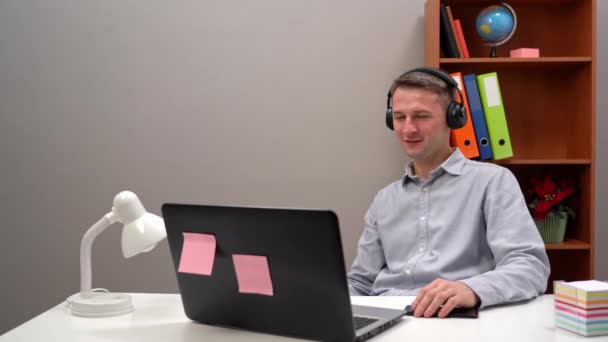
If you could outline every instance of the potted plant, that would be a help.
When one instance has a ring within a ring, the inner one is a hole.
[[[556,178],[546,175],[542,181],[535,177],[530,178],[529,184],[525,192],[528,206],[542,238],[545,243],[563,243],[568,217],[575,218],[575,212],[569,202],[574,192],[573,182],[569,179],[565,178]]]

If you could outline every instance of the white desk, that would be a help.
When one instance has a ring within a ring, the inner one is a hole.
[[[133,294],[135,311],[129,314],[107,318],[84,318],[72,316],[67,312],[65,303],[61,303],[0,337],[1,342],[25,341],[78,341],[87,342],[110,341],[143,341],[147,342],[162,341],[296,341],[300,340],[278,336],[204,325],[190,321],[184,314],[179,294]],[[570,341],[608,341],[608,336],[586,338],[554,327],[553,296],[546,295],[527,303],[486,309],[481,311],[479,319],[430,319],[405,317],[401,323],[377,336],[369,341],[421,342],[478,341],[507,341],[511,342],[528,341],[540,342],[551,341],[565,342]],[[414,297],[352,297],[353,304],[358,304],[403,309]]]

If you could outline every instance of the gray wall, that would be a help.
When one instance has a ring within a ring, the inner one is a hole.
[[[3,235],[0,241],[1,285],[4,306],[0,310],[0,334],[52,306],[79,290],[79,244],[84,231],[110,209],[113,195],[125,188],[137,192],[149,210],[160,214],[160,205],[166,201],[332,208],[340,215],[347,266],[354,259],[356,242],[362,227],[362,217],[376,190],[402,174],[404,159],[391,134],[383,127],[384,95],[392,77],[405,69],[423,63],[423,1],[297,1],[263,0],[253,2],[147,1],[4,0],[0,4],[0,211]],[[177,292],[166,241],[149,254],[126,260],[120,255],[120,229],[116,224],[97,239],[93,252],[93,285],[117,291],[148,292]],[[606,41],[598,41],[598,175],[608,172],[605,151],[606,107]],[[597,204],[597,246],[606,246],[608,214]],[[607,251],[597,248],[598,277],[608,280]],[[599,1],[598,33],[606,30],[607,2]],[[608,184],[598,176],[598,199],[606,197]]]
[[[55,305],[79,289],[79,244],[84,231],[110,209],[113,196],[124,188],[136,192],[150,211],[158,214],[164,201],[333,208],[341,219],[346,262],[351,265],[364,213],[376,191],[402,173],[405,158],[384,124],[385,94],[392,78],[423,61],[423,1],[388,0],[380,2],[364,0],[315,1],[271,0],[245,1],[159,1],[5,0],[0,2],[0,191],[2,290],[0,333]],[[177,292],[177,288],[166,242],[150,253],[125,261],[120,253],[120,229],[117,224],[97,239],[93,251],[93,286],[132,292]]]

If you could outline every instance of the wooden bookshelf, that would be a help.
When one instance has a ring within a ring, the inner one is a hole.
[[[595,144],[596,0],[512,0],[507,2],[515,9],[518,20],[517,30],[511,40],[497,48],[497,58],[489,58],[490,48],[484,45],[474,26],[477,15],[485,7],[499,3],[492,0],[446,0],[440,2],[450,6],[454,18],[460,20],[471,58],[445,58],[440,50],[439,12],[440,0],[427,0],[425,6],[425,65],[465,74],[477,74],[497,72],[514,154],[513,158],[489,162],[509,167],[521,183],[532,175],[556,174],[575,178],[577,182],[577,195],[580,200],[576,219],[569,220],[564,243],[546,245],[551,264],[551,275],[547,292],[552,292],[551,282],[556,279],[569,281],[594,278],[595,176]],[[540,48],[540,58],[508,58],[510,49],[523,48]]]
[[[553,243],[545,244],[547,250],[569,250],[573,249],[580,250],[587,250],[591,248],[591,247],[590,243],[585,242],[573,239],[565,239],[564,242],[560,243]]]
[[[536,67],[546,63],[561,64],[584,63],[588,63],[592,61],[591,57],[550,57],[528,58],[519,58],[499,57],[495,58],[483,57],[473,57],[471,58],[440,58],[439,61],[442,65],[449,64],[457,64],[461,63],[468,64],[481,63],[490,64],[494,63],[498,64],[500,63],[531,64],[535,64]]]
[[[508,158],[510,159],[494,160],[488,161],[500,165],[569,165],[591,165],[591,159],[528,159]]]

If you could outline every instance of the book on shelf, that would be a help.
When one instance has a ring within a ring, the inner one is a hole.
[[[461,23],[459,19],[455,19],[454,21],[455,29],[456,27],[457,38],[460,44],[462,52],[462,57],[465,58],[470,58],[470,55],[467,47],[462,28]]]
[[[454,34],[452,30],[447,12],[446,6],[442,4],[440,7],[440,44],[445,57],[450,58],[459,58],[459,54],[457,48]]]
[[[455,41],[459,56],[457,57],[461,58],[464,56],[460,41],[458,37],[454,19],[451,11],[450,6],[446,6],[446,10],[450,24],[451,29],[454,37],[454,41]]]

